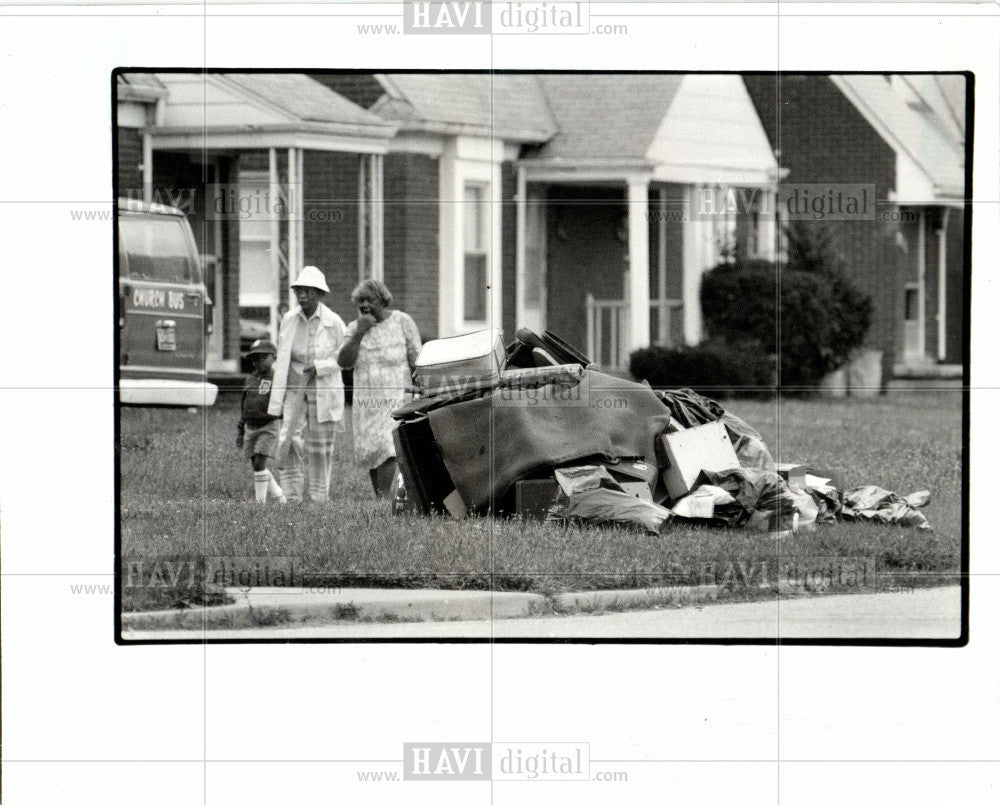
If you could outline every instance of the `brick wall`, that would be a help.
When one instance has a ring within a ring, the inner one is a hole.
[[[875,185],[877,199],[885,201],[889,190],[895,187],[895,154],[827,76],[768,75],[744,76],[744,81],[772,146],[780,151],[779,164],[789,170],[786,183],[871,183]],[[884,376],[889,376],[901,334],[903,285],[900,249],[896,242],[897,222],[866,221],[835,222],[836,241],[854,279],[873,300],[873,322],[867,338],[868,345],[883,352]],[[888,205],[880,204],[878,209],[884,211]]]
[[[361,73],[306,73],[313,79],[358,105],[366,109],[370,108],[385,91],[373,75]]]
[[[119,127],[117,131],[118,159],[118,184],[116,191],[118,195],[134,198],[141,198],[143,179],[141,163],[143,159],[142,146],[142,135],[139,129]]]
[[[438,336],[439,275],[439,166],[437,158],[418,154],[395,153],[384,157],[385,241],[385,281],[395,297],[395,305],[413,318],[425,340]]]
[[[501,240],[502,316],[502,326],[505,344],[512,341],[516,332],[516,224],[517,220],[516,195],[516,171],[512,163],[506,162],[501,165]]]
[[[305,150],[303,154],[304,265],[315,265],[323,271],[331,291],[323,302],[347,321],[356,317],[350,295],[358,281],[358,203],[359,155],[334,152]]]
[[[964,240],[965,234],[964,211],[960,209],[950,209],[947,231],[946,276],[946,363],[959,363],[963,361],[966,333],[964,315],[966,298],[968,290],[965,286],[966,281]]]

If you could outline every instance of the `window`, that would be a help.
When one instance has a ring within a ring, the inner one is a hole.
[[[735,261],[735,256],[737,237],[737,202],[733,189],[723,186],[717,186],[705,189],[712,199],[710,208],[714,213],[711,218],[711,246],[713,258],[713,265],[724,262],[731,263]]]
[[[761,237],[762,217],[759,209],[753,208],[748,212],[747,243],[746,251],[749,255],[756,257],[761,255]]]
[[[467,183],[464,192],[464,283],[463,317],[466,322],[485,322],[487,318],[487,303],[489,270],[488,249],[488,219],[489,207],[487,200],[488,185]]]
[[[919,287],[908,286],[905,288],[904,307],[904,317],[906,321],[917,321],[919,318],[919,306],[920,296]]]
[[[272,232],[275,217],[281,214],[281,201],[270,199],[270,182],[267,173],[259,171],[241,171],[239,175],[238,194],[239,278],[239,302],[242,307],[267,307],[275,311],[280,301],[280,291],[278,273],[272,257]]]
[[[123,215],[120,219],[120,233],[126,255],[128,275],[135,279],[182,283],[199,282],[198,269],[192,262],[190,244],[182,221],[176,217]]]

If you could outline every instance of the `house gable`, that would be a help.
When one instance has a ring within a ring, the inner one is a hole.
[[[702,75],[685,75],[645,155],[657,166],[653,178],[671,182],[715,181],[732,184],[758,184],[776,180],[777,163],[766,133],[740,75]]]
[[[959,202],[964,197],[964,142],[953,141],[944,126],[935,125],[937,114],[933,108],[922,103],[908,104],[906,97],[908,88],[898,78],[895,83],[887,77],[879,75],[832,75],[831,80],[850,101],[895,152],[897,160],[896,198],[900,203],[923,204],[939,201]]]
[[[292,114],[278,106],[264,102],[253,93],[225,80],[224,76],[206,75],[199,73],[163,73],[156,75],[168,92],[160,126],[172,128],[186,128],[205,125],[206,120],[210,126],[243,126],[290,123],[296,120]]]

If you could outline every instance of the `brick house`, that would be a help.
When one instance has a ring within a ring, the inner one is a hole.
[[[798,183],[874,184],[877,203],[872,219],[837,222],[833,230],[838,247],[858,284],[872,297],[874,313],[867,345],[883,353],[883,378],[898,374],[959,373],[962,360],[964,287],[964,80],[962,76],[906,75],[820,75],[768,74],[743,77],[762,122],[787,174],[777,209]]]
[[[307,263],[324,265],[334,300],[347,299],[359,276],[382,275],[382,161],[396,127],[301,74],[164,72],[153,74],[119,73],[119,123],[122,115],[123,86],[158,88],[147,104],[146,126],[140,130],[142,162],[135,166],[136,157],[135,135],[119,135],[117,194],[136,194],[179,207],[187,213],[204,263],[205,278],[213,304],[214,325],[207,356],[210,372],[238,371],[240,326],[253,321],[273,332],[282,306],[289,303],[289,283]]]
[[[119,74],[118,193],[138,194],[181,207],[188,213],[204,258],[216,321],[208,359],[215,370],[235,370],[241,319],[273,328],[292,279],[303,264],[317,264],[327,273],[332,308],[350,318],[349,292],[361,276],[383,277],[426,337],[444,336],[495,324],[511,335],[517,326],[552,327],[608,365],[622,365],[630,349],[654,340],[695,342],[701,337],[697,280],[739,230],[766,256],[773,243],[773,223],[762,215],[725,214],[694,221],[686,211],[729,186],[755,187],[762,197],[772,192],[778,168],[745,89],[736,76],[290,73],[212,73]],[[125,111],[135,93],[145,93],[142,116]]]
[[[241,320],[272,329],[289,295],[288,283],[307,263],[322,267],[332,290],[327,303],[348,320],[354,316],[348,294],[363,276],[383,278],[427,339],[497,325],[510,337],[518,326],[554,330],[604,365],[623,366],[631,349],[651,343],[696,343],[703,337],[699,298],[700,276],[733,250],[773,260],[778,240],[774,212],[780,180],[875,182],[882,199],[900,191],[897,175],[900,152],[831,78],[804,77],[783,100],[781,167],[775,156],[776,109],[767,106],[767,77],[728,75],[400,73],[167,73],[118,75],[118,190],[181,206],[188,213],[206,264],[206,279],[216,306],[209,368],[232,371],[237,367]],[[904,246],[913,233],[867,221],[851,230],[846,255],[877,300],[872,339],[891,361],[903,336]],[[808,123],[821,107],[827,126]],[[952,215],[946,226],[961,226],[961,215]],[[924,287],[925,306],[937,299]],[[924,268],[938,258],[927,250]],[[949,307],[962,299],[949,291]]]

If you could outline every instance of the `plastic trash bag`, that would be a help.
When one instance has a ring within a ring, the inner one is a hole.
[[[741,467],[764,470],[771,472],[776,472],[776,465],[764,442],[757,437],[748,434],[738,435],[733,442],[735,451]],[[733,433],[730,429],[730,437],[733,441]]]
[[[826,478],[820,478],[806,473],[804,491],[809,494],[818,507],[816,521],[820,523],[831,523],[836,521],[836,517],[842,509],[842,505],[839,492]]]
[[[599,525],[611,524],[638,528],[655,534],[672,514],[669,510],[650,501],[638,498],[628,494],[603,466],[591,465],[555,469],[554,474],[561,491],[546,516],[546,522],[563,523],[570,521],[581,521]]]
[[[669,510],[650,501],[634,497],[626,493],[604,488],[599,488],[577,492],[570,496],[565,509],[566,516],[571,519],[586,521],[597,525],[612,524],[639,528],[656,535],[664,523],[672,514]]]
[[[674,515],[682,518],[696,520],[715,520],[717,509],[720,515],[719,519],[724,522],[728,522],[735,510],[739,509],[736,499],[728,492],[720,487],[709,484],[703,484],[677,500],[671,508]]]
[[[848,519],[860,519],[915,527],[921,530],[933,530],[923,514],[916,507],[927,505],[931,494],[925,490],[904,497],[873,485],[853,489],[844,495],[842,516]]]
[[[786,514],[795,511],[795,500],[791,495],[786,482],[777,473],[751,468],[738,468],[719,472],[701,471],[697,484],[705,483],[721,487],[734,497],[738,506],[727,520],[730,526],[739,526],[745,524],[754,512],[760,510],[770,513],[771,520],[779,519]],[[765,518],[759,517],[756,522],[761,522]]]
[[[818,519],[819,513],[819,505],[807,491],[794,489],[789,488],[789,493],[794,501],[795,508],[798,513],[798,529],[808,531],[814,529]]]

